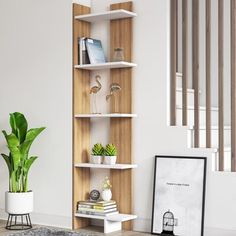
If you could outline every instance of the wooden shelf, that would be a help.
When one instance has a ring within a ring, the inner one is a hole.
[[[109,169],[128,169],[137,168],[137,164],[118,164],[112,165],[100,164],[84,163],[79,163],[74,165],[76,166],[74,167],[83,168],[92,168]]]
[[[77,114],[76,113],[75,118],[133,118],[137,117],[137,114],[132,114],[116,113],[111,113],[109,114]]]
[[[136,13],[122,9],[118,10],[114,10],[101,13],[95,13],[82,15],[76,16],[75,17],[76,20],[82,20],[88,22],[96,22],[106,20],[114,20],[118,19],[129,18],[136,17],[137,15]]]
[[[137,64],[129,62],[123,61],[119,61],[121,62],[109,62],[103,63],[91,64],[77,65],[73,66],[77,69],[92,70],[100,70],[107,69],[124,68],[129,68],[136,67],[137,65]]]
[[[75,213],[75,216],[78,217],[94,219],[106,220],[108,221],[119,222],[123,222],[135,219],[138,217],[136,215],[126,214],[120,214],[120,213],[107,216],[90,215],[86,214],[79,213]]]

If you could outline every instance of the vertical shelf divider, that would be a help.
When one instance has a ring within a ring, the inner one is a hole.
[[[72,218],[73,220],[73,229],[77,229],[85,227],[89,225],[89,219],[75,217],[77,201],[82,200],[87,200],[90,189],[90,169],[84,168],[76,168],[74,163],[79,163],[88,162],[88,151],[90,148],[90,119],[76,119],[74,114],[83,113],[90,113],[90,100],[89,96],[90,82],[90,72],[88,71],[73,68],[73,133],[73,162],[72,166],[73,170],[73,204]],[[81,15],[90,13],[90,8],[82,5],[77,4],[73,4],[73,65],[78,65],[78,37],[90,37],[90,23],[76,20],[75,17],[77,15]]]
[[[118,119],[111,118],[110,127],[110,141],[116,145],[118,149],[118,163],[131,164],[132,162],[132,149],[131,145],[132,141],[132,119],[124,118],[116,118]],[[117,83],[121,85],[121,90],[114,100],[111,100],[111,112],[132,113],[132,68],[124,68],[120,69],[111,69],[110,74],[111,83]],[[111,176],[113,199],[117,201],[120,213],[132,214],[132,170],[111,170]],[[112,59],[115,48],[123,48],[125,61],[132,61],[132,18],[128,18],[124,19],[110,20],[110,58]],[[125,10],[132,11],[133,5],[132,1],[110,5],[110,10],[124,9]],[[132,221],[123,222],[123,230],[132,230]]]

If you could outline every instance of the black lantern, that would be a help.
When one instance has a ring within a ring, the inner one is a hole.
[[[174,226],[177,226],[177,219],[174,218],[174,214],[168,210],[168,211],[164,213],[163,218],[163,228],[162,235],[174,235]]]

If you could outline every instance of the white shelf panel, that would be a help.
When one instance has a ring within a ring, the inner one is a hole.
[[[113,215],[108,216],[107,215],[106,220],[116,222],[123,222],[135,219],[138,217],[136,215],[124,214],[115,214]]]
[[[89,22],[95,22],[105,20],[114,20],[118,19],[129,18],[136,17],[137,15],[136,13],[121,9],[118,10],[108,11],[107,12],[99,13],[86,14],[86,15],[75,16],[75,19],[80,20],[86,21]]]
[[[76,166],[74,167],[83,168],[92,168],[109,169],[128,169],[137,168],[137,164],[118,164],[112,165],[100,164],[84,163],[79,163],[74,165]]]
[[[77,114],[76,113],[75,118],[133,118],[138,116],[136,114],[132,114],[116,113],[112,113],[108,114]]]
[[[123,61],[119,61],[121,62],[109,62],[103,63],[91,64],[77,65],[73,66],[78,69],[93,70],[111,69],[120,68],[127,68],[136,67],[137,65],[137,64],[129,62]]]
[[[75,216],[78,217],[87,218],[94,219],[98,219],[105,220],[105,216],[91,215],[79,213],[75,213]]]
[[[75,213],[75,216],[78,217],[86,218],[95,219],[105,220],[115,222],[123,222],[135,219],[138,217],[136,215],[122,214],[115,214],[107,216],[90,215],[87,214]]]

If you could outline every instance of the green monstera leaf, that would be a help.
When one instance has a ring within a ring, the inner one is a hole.
[[[23,114],[19,113],[20,112],[10,113],[10,124],[12,129],[12,133],[16,135],[20,142],[21,144],[24,141],[27,133],[28,125],[27,121]]]
[[[29,171],[32,165],[37,158],[35,155],[29,158],[29,154],[30,148],[33,142],[36,138],[45,128],[45,127],[38,128],[28,129],[28,124],[26,119],[24,115],[18,112],[10,113],[10,125],[12,130],[12,134],[7,134],[7,132],[3,130],[2,132],[6,140],[8,149],[9,149],[10,153],[9,155],[1,154],[7,165],[9,172],[9,192],[28,192],[28,177]]]

